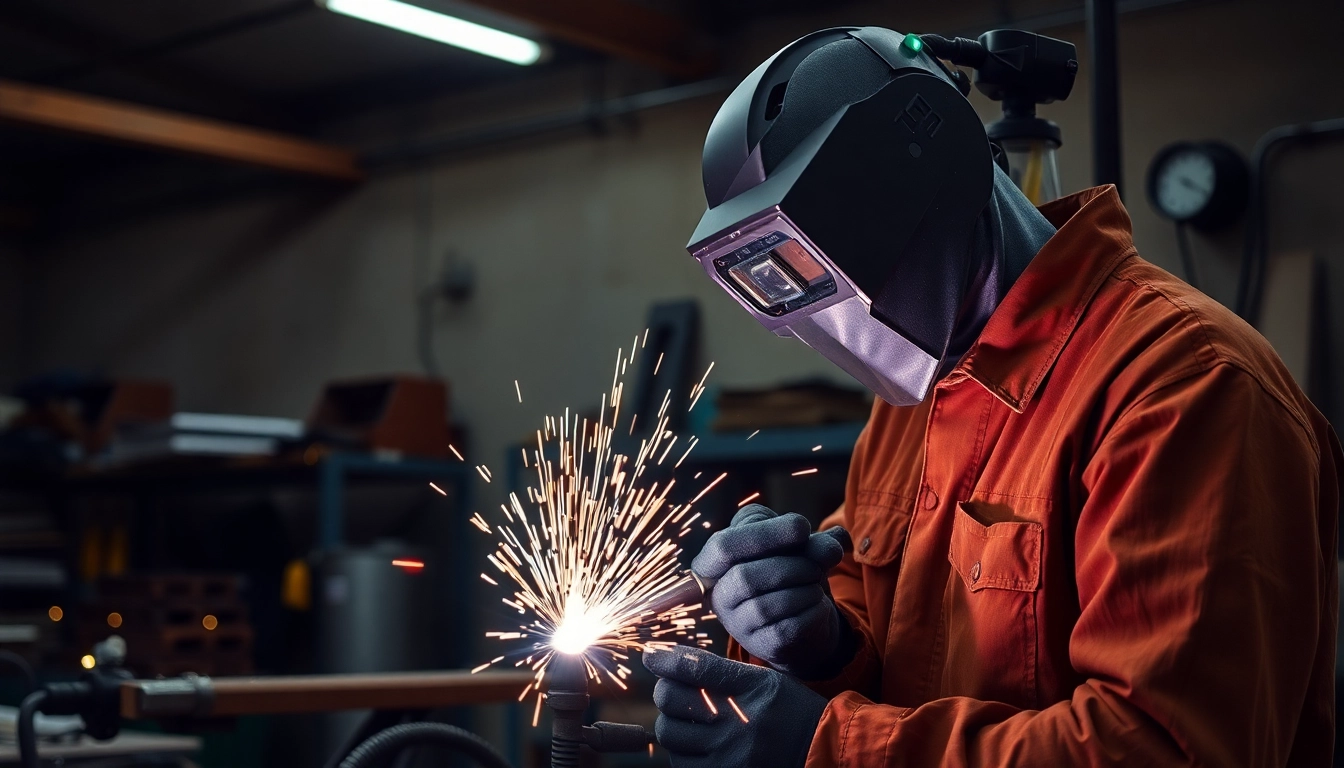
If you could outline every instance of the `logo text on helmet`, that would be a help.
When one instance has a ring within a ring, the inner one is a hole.
[[[935,112],[925,99],[917,93],[895,120],[905,127],[913,134],[917,134],[922,131],[927,137],[933,138],[940,128],[943,120],[939,114]]]

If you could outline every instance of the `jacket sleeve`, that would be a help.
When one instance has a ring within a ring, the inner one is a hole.
[[[1039,710],[1020,710],[1005,704],[964,698],[939,699],[911,708],[878,705],[851,691],[830,701],[809,753],[807,768],[866,766],[1126,765],[1277,766],[1288,763],[1297,722],[1322,653],[1333,659],[1333,635],[1320,626],[1336,620],[1337,580],[1333,542],[1322,542],[1317,509],[1335,509],[1336,470],[1331,446],[1318,446],[1310,427],[1240,370],[1224,365],[1149,393],[1120,415],[1081,474],[1083,498],[1075,532],[1075,571],[1081,613],[1070,638],[1070,658],[1083,681],[1069,699]]]

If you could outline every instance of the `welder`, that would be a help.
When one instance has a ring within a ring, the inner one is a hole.
[[[812,531],[804,517],[751,506],[709,540],[691,566],[715,585],[712,608],[733,638],[726,658],[691,647],[646,655],[645,665],[656,674],[657,736],[676,766],[878,766],[1329,765],[1333,741],[1340,447],[1335,435],[1263,338],[1222,306],[1136,255],[1128,216],[1113,187],[1094,188],[1034,209],[1004,173],[955,77],[911,36],[872,27],[823,30],[795,41],[759,67],[728,98],[710,127],[702,160],[708,209],[687,249],[713,280],[766,328],[806,343],[877,394],[871,417],[854,450],[843,507],[819,526],[845,525],[856,546],[846,555],[836,538]]]

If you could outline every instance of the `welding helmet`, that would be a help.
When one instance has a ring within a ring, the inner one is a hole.
[[[977,220],[992,195],[994,158],[980,119],[943,65],[923,51],[919,38],[876,27],[842,27],[815,32],[790,44],[763,63],[730,94],[711,124],[703,154],[703,178],[708,207],[687,247],[709,275],[769,331],[801,339],[892,405],[910,405],[923,401],[936,377],[984,261],[972,248]]]

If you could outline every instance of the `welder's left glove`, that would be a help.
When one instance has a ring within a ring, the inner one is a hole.
[[[656,725],[657,742],[671,754],[674,768],[802,768],[816,730],[828,701],[796,680],[775,670],[732,661],[701,649],[679,646],[671,649],[644,653],[645,666],[660,678],[654,692],[654,702],[661,712]]]

